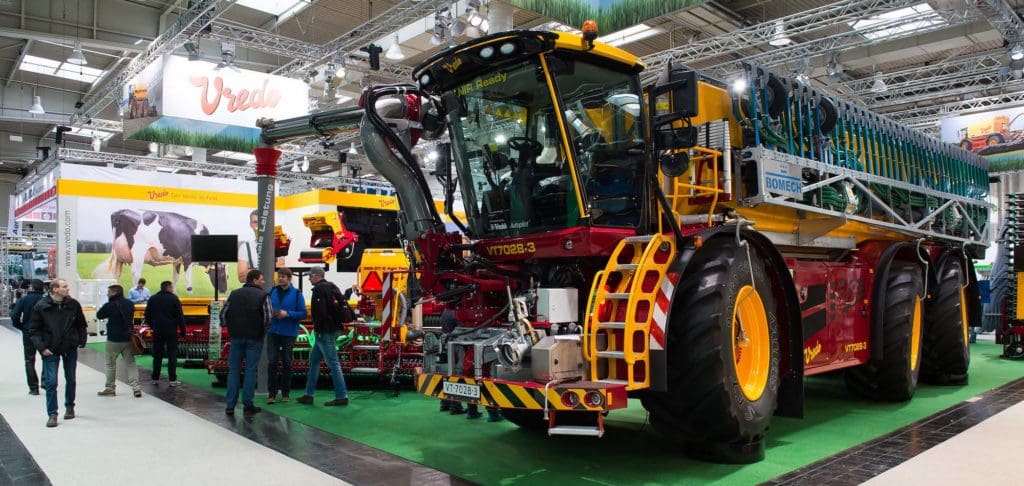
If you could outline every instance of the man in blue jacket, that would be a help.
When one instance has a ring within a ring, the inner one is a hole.
[[[39,380],[35,366],[37,350],[31,341],[28,329],[34,307],[43,296],[44,283],[38,279],[32,279],[29,293],[17,301],[11,313],[12,326],[22,331],[22,336],[26,375],[30,395],[39,395]]]
[[[269,393],[268,404],[275,404],[277,393],[280,389],[282,402],[289,402],[292,376],[291,366],[293,346],[299,331],[300,321],[307,316],[307,312],[304,297],[291,283],[293,275],[289,268],[282,268],[278,270],[277,286],[270,291],[270,299],[273,315],[267,337],[268,359],[268,389]],[[279,369],[278,361],[282,362]]]
[[[115,284],[108,287],[108,301],[97,312],[97,318],[107,320],[107,341],[105,349],[106,359],[106,382],[104,390],[98,392],[98,396],[116,396],[116,373],[118,356],[122,356],[126,364],[128,383],[132,389],[135,397],[141,397],[142,393],[139,383],[139,376],[131,346],[131,336],[134,326],[134,304],[124,296],[123,286]]]

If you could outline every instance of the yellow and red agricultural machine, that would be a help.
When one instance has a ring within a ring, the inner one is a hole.
[[[264,124],[262,141],[269,146],[297,135],[338,133],[358,126],[368,159],[396,188],[409,267],[408,296],[413,304],[441,305],[442,336],[425,335],[425,371],[416,382],[422,394],[500,408],[509,421],[552,434],[603,436],[605,413],[628,406],[627,397],[640,397],[655,429],[683,445],[693,455],[715,461],[746,462],[761,460],[772,415],[803,416],[804,376],[843,369],[850,389],[873,400],[910,400],[920,379],[938,383],[964,382],[969,362],[967,326],[981,318],[973,262],[989,243],[988,167],[984,159],[758,66],[744,66],[745,89],[731,93],[722,83],[671,65],[650,85],[640,83],[646,66],[628,52],[596,42],[596,28],[582,35],[528,31],[499,32],[443,51],[414,68],[414,84],[370,86],[363,91],[360,109],[346,109]],[[446,195],[446,211],[461,231],[447,232],[413,150],[419,140],[444,136],[435,172]],[[465,219],[454,217],[454,192],[460,191]]]

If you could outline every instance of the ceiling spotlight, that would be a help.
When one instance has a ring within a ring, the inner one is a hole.
[[[347,74],[346,69],[342,64],[335,72],[334,77],[338,79],[338,80],[342,80],[344,79],[346,74]]]
[[[92,143],[91,141],[91,146],[94,152],[100,152],[101,146],[102,141],[98,138],[93,138]]]
[[[740,94],[747,90],[748,85],[745,78],[741,77],[733,81],[732,86],[734,93]]]
[[[292,162],[292,166],[290,170],[291,172],[296,173],[300,172],[301,170],[300,168],[298,159],[294,159]]]
[[[882,78],[882,73],[875,73],[873,82],[871,87],[871,91],[875,93],[882,93],[887,92],[888,88],[886,84]]]
[[[28,110],[29,113],[34,114],[41,115],[46,113],[41,103],[41,96],[33,96],[33,103]]]
[[[786,34],[784,22],[781,20],[776,20],[773,29],[773,34],[769,42],[770,45],[777,47],[786,46],[792,42],[790,38]]]
[[[485,33],[489,31],[490,24],[488,20],[484,18],[478,27],[480,31]]]
[[[359,152],[356,149],[355,143],[351,141],[350,148],[348,151],[348,154],[354,155],[358,155]]]
[[[401,60],[406,57],[399,44],[399,39],[397,35],[394,35],[394,40],[390,47],[386,50],[385,56],[387,59],[394,60]]]
[[[466,36],[472,38],[476,38],[480,36],[480,30],[476,27],[470,25],[466,27],[465,32],[464,32]]]
[[[87,61],[84,57],[81,45],[81,42],[77,42],[75,45],[71,54],[67,60],[68,63],[78,65],[88,65]]]
[[[1009,53],[1011,60],[1017,61],[1023,59],[1024,59],[1024,47],[1020,44],[1015,44],[1011,49]]]
[[[302,162],[301,170],[306,173],[309,169],[310,163],[308,156],[304,156]]]

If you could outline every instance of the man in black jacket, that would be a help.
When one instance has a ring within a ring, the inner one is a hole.
[[[39,381],[35,366],[37,351],[31,341],[28,329],[34,307],[43,296],[43,282],[38,279],[32,279],[29,293],[17,301],[11,312],[12,326],[22,331],[22,336],[26,378],[30,395],[39,395]]]
[[[313,284],[311,304],[315,343],[310,354],[306,388],[304,396],[298,398],[297,402],[304,404],[312,404],[321,359],[325,360],[331,375],[335,398],[324,403],[325,406],[347,406],[349,401],[347,397],[347,388],[337,354],[336,340],[345,322],[351,322],[353,317],[344,296],[336,285],[326,280],[324,269],[318,267],[311,270],[309,278]]]
[[[139,385],[138,372],[131,346],[131,337],[134,321],[134,304],[124,296],[123,286],[114,284],[108,287],[108,302],[103,305],[96,314],[98,319],[107,319],[107,341],[105,350],[106,358],[106,380],[105,389],[97,393],[101,396],[116,396],[116,380],[117,360],[118,356],[122,356],[126,364],[128,382],[133,391],[135,397],[142,397],[141,389]]]
[[[229,296],[221,312],[221,322],[227,327],[230,338],[229,365],[226,399],[226,414],[233,415],[238,400],[240,376],[243,358],[245,362],[245,375],[242,390],[242,400],[245,414],[253,414],[262,410],[253,403],[257,377],[257,370],[262,350],[265,333],[270,324],[273,313],[268,293],[264,290],[265,280],[263,274],[258,270],[249,270],[246,276],[246,283],[242,288],[234,290]]]
[[[174,293],[173,284],[169,281],[165,281],[161,283],[161,290],[148,300],[145,312],[145,320],[153,331],[153,349],[152,384],[157,385],[161,373],[162,361],[165,355],[168,360],[168,372],[169,384],[172,388],[180,385],[176,375],[177,353],[177,337],[185,338],[186,328],[182,307],[179,299]]]
[[[43,355],[43,385],[46,392],[46,407],[49,418],[46,427],[57,427],[57,370],[62,359],[65,379],[65,420],[73,419],[75,415],[77,348],[84,347],[87,340],[87,324],[80,304],[69,296],[69,287],[67,281],[58,278],[51,282],[49,296],[43,297],[35,307],[30,323],[30,337],[34,347]]]

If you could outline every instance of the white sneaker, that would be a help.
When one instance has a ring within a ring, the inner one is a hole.
[[[177,380],[175,380],[169,382],[169,386],[174,387],[181,385],[181,382]]]

